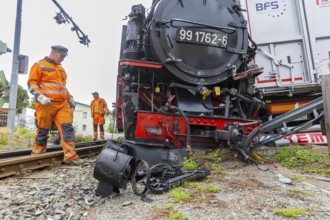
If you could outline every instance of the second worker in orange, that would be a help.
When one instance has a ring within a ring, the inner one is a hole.
[[[104,128],[105,120],[104,115],[108,115],[108,109],[106,101],[102,98],[100,98],[98,92],[93,92],[92,94],[94,99],[91,103],[90,107],[91,109],[91,116],[93,119],[93,131],[94,141],[97,140],[98,134],[98,126],[100,129],[100,137],[103,141],[104,139]]]

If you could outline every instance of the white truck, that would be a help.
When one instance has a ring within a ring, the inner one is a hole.
[[[255,85],[257,90],[263,94],[267,101],[272,114],[278,114],[286,112],[309,101],[321,90],[320,85],[320,76],[326,74],[330,74],[330,27],[328,23],[330,20],[330,0],[240,0],[241,8],[247,10],[244,14],[248,22],[248,27],[251,38],[258,45],[258,52],[256,56],[255,61],[258,65],[264,67],[263,73],[257,77]]]
[[[255,60],[255,63],[264,68],[263,73],[256,78],[255,88],[262,94],[266,103],[266,107],[269,111],[270,119],[276,116],[294,109],[309,102],[317,97],[321,96],[321,75],[326,75],[330,74],[330,27],[328,23],[330,20],[330,0],[236,0],[246,12],[243,13],[246,19],[249,32],[251,39],[256,43],[258,50]],[[306,138],[301,141],[298,137],[296,143],[303,143],[323,144],[327,142],[326,137],[319,132],[315,133],[298,134],[297,137],[303,135],[307,136],[312,134],[314,138]],[[315,125],[304,132],[314,132],[319,130],[320,125]],[[295,122],[300,123],[308,118],[301,118]]]

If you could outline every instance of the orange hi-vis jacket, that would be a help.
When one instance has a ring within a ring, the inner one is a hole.
[[[64,69],[61,65],[57,64],[52,60],[47,57],[35,63],[31,68],[31,69],[28,81],[28,88],[31,93],[37,98],[41,93],[47,97],[56,102],[68,100],[71,96],[66,87],[66,81],[67,77],[66,73]]]
[[[98,99],[94,99],[91,103],[91,107],[90,105],[91,111],[92,118],[95,114],[99,114],[102,115],[107,114],[108,110],[107,104],[105,100],[101,98],[96,98]]]

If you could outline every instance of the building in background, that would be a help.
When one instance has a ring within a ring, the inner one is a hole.
[[[76,106],[73,119],[73,125],[76,134],[85,135],[83,136],[88,136],[93,134],[93,120],[91,116],[90,105],[85,104],[78,102],[76,102]],[[104,127],[105,133],[108,133],[109,126],[111,121],[111,115],[107,115],[109,116],[105,116],[105,122]]]
[[[15,120],[15,126],[24,127],[28,129],[30,131],[34,132],[36,128],[35,119],[34,112],[35,114],[35,109],[29,108],[24,108],[21,114],[16,115]]]

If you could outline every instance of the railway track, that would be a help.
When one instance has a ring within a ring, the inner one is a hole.
[[[61,146],[56,146],[47,148],[47,153],[38,155],[31,155],[31,149],[17,150],[8,151],[0,152],[0,179],[3,178],[15,175],[42,168],[54,165],[59,163],[63,161],[63,151]],[[96,142],[80,143],[76,143],[76,150],[79,157],[83,158],[89,156],[95,156],[99,154],[102,150],[106,142],[107,141],[94,141]]]

